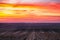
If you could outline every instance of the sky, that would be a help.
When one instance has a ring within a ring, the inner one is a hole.
[[[23,4],[24,5],[26,2],[26,4],[31,3],[32,3],[36,6],[31,5],[33,6],[26,5],[28,6],[26,6],[18,5],[19,6],[15,5],[17,7],[14,7],[14,3],[18,2],[16,1],[14,0],[10,0],[10,1],[9,0],[7,4],[0,4],[0,23],[5,23],[3,22],[8,23],[17,23],[15,22],[22,23],[20,22],[27,23],[60,23],[60,4],[55,4],[51,5],[53,4],[48,4],[48,5],[44,3],[46,2],[50,3],[48,2],[56,3],[60,2],[60,0],[37,0],[39,1],[35,0],[31,1],[33,0],[21,0],[17,1]],[[41,2],[45,5],[42,5],[42,4],[38,6],[33,3],[36,3],[40,4]],[[12,4],[10,6],[9,2],[10,3]],[[2,1],[5,2],[7,1]],[[0,1],[1,3],[1,0]]]
[[[20,2],[25,3],[35,3],[46,2],[60,2],[60,0],[20,0]]]
[[[60,0],[0,0],[0,2],[11,3],[15,3],[19,2],[20,3],[29,3],[27,4],[36,3],[41,3],[42,2],[47,3],[51,2],[60,3]]]

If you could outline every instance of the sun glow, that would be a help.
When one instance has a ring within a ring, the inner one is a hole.
[[[53,22],[58,21],[60,21],[60,9],[59,8],[57,9],[55,8],[54,10],[54,7],[46,6],[42,5],[44,6],[35,6],[31,5],[33,6],[26,5],[26,7],[24,3],[24,5],[17,5],[17,7],[14,3],[13,5],[11,4],[0,4],[0,22],[45,22],[50,21],[48,22],[52,21],[50,22],[55,21]],[[56,10],[55,11],[55,9],[56,9]]]
[[[55,11],[47,9],[44,9],[36,7],[24,6],[15,7],[11,6],[12,7],[8,7],[4,6],[6,7],[0,7],[0,15],[3,14],[3,15],[6,14],[7,15],[8,14],[15,15],[19,14],[17,15],[29,15],[32,14],[30,15],[41,16],[60,16],[60,12],[59,11]]]

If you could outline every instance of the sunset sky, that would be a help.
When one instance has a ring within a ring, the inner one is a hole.
[[[60,1],[58,0],[59,1],[55,0],[47,0],[49,1],[45,0],[47,1],[43,0],[37,0],[39,1],[35,0],[31,1],[33,0],[17,0],[19,1],[13,0],[4,0],[2,1],[0,0],[0,23],[15,23],[15,22],[19,23],[17,22],[22,23],[20,22],[29,23],[60,23],[60,2],[59,4]]]

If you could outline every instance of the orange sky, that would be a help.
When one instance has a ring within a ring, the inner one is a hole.
[[[54,4],[44,5],[46,4],[39,5],[41,4],[37,5],[25,5],[27,4],[20,5],[22,4],[18,5],[14,4],[15,5],[7,4],[0,4],[0,22],[7,22],[5,23],[9,22],[7,23],[14,22],[30,22],[35,23],[36,22],[40,23],[44,23],[51,22],[49,23],[53,22],[51,23],[55,22],[53,23],[58,22],[60,23],[60,4]]]

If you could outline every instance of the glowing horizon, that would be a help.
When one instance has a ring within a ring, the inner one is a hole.
[[[47,4],[44,3],[40,4],[32,4],[34,5],[30,4],[9,4],[5,3],[7,4],[3,3],[0,3],[0,23],[5,23],[3,22],[8,23],[17,23],[15,22],[19,23],[17,22],[22,23],[20,22],[29,23],[60,23],[60,4],[54,4],[56,3],[51,4],[53,3],[49,4],[51,3]]]

